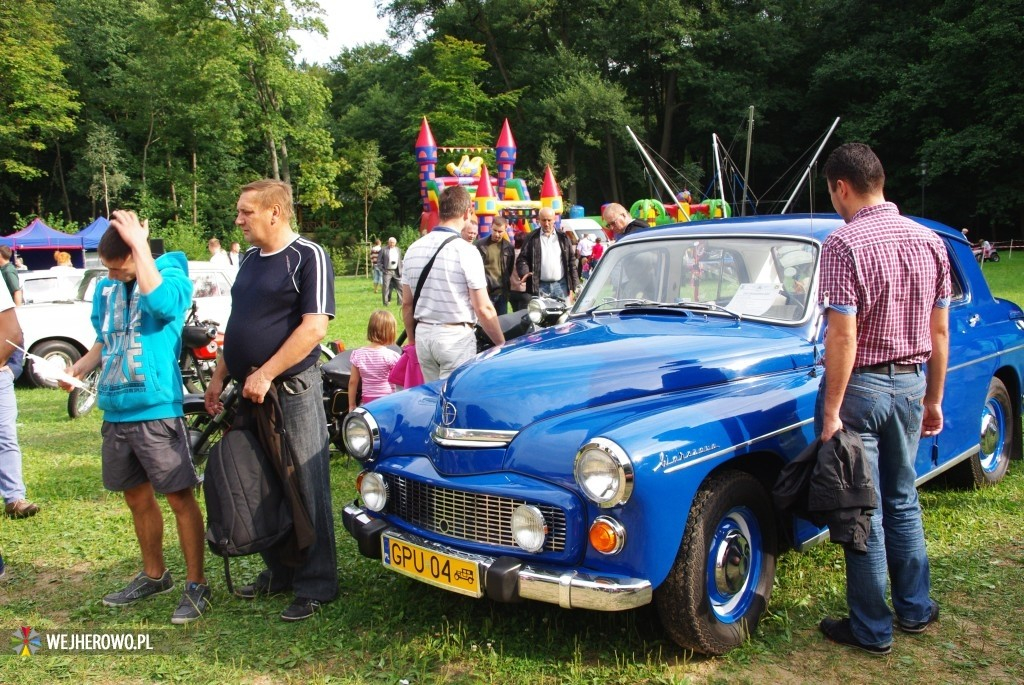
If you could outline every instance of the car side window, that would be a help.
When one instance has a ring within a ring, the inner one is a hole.
[[[219,282],[216,274],[195,274],[193,278],[194,289],[193,294],[194,298],[214,297],[224,295],[223,288]]]

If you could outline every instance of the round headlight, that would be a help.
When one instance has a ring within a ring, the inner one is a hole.
[[[611,507],[625,504],[632,492],[633,487],[634,473],[632,464],[622,448],[608,439],[596,438],[581,448],[577,454],[574,469],[575,480],[585,495],[601,507]]]
[[[539,325],[543,322],[545,315],[545,308],[540,297],[529,300],[527,308],[529,317],[532,323]]]
[[[513,512],[511,523],[511,530],[515,543],[521,548],[529,552],[537,552],[542,551],[548,529],[542,512],[535,506],[523,504],[517,507]]]
[[[343,422],[342,431],[343,440],[347,453],[359,461],[363,461],[373,456],[379,447],[379,430],[371,415],[362,408],[358,408],[346,416]]]
[[[375,512],[380,512],[385,508],[387,501],[388,495],[386,483],[380,474],[373,472],[365,472],[360,480],[359,487],[361,497],[366,508]]]

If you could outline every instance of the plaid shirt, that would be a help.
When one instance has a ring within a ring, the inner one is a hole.
[[[849,223],[833,232],[822,246],[820,304],[841,313],[857,315],[857,348],[854,367],[890,362],[901,363],[924,363],[931,355],[930,315],[933,307],[947,307],[951,293],[949,263],[944,244],[933,232],[900,215],[893,202],[862,208]]]

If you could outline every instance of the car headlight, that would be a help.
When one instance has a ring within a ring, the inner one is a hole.
[[[363,502],[367,509],[376,512],[382,511],[386,507],[388,496],[388,492],[386,483],[381,475],[375,472],[365,472],[358,478],[358,488]]]
[[[545,317],[546,310],[540,297],[529,300],[527,308],[529,317],[532,323],[538,325],[542,323]]]
[[[548,530],[546,522],[542,513],[536,506],[523,504],[517,507],[513,512],[511,523],[511,531],[516,544],[527,552],[538,552],[542,550]]]
[[[347,453],[359,461],[363,461],[375,455],[379,449],[380,439],[379,428],[371,415],[362,408],[357,408],[346,416],[343,421],[342,432],[343,440]]]
[[[626,503],[631,495],[634,482],[634,471],[632,463],[623,449],[613,442],[604,438],[595,438],[578,451],[574,467],[574,475],[576,482],[587,497],[603,508],[618,506]]]

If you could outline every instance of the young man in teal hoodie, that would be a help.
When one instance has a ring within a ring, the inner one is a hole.
[[[98,245],[99,257],[108,271],[108,278],[98,281],[93,298],[92,322],[98,338],[92,349],[69,369],[72,376],[82,378],[103,361],[98,390],[98,405],[104,410],[102,464],[104,486],[111,491],[122,491],[133,517],[135,532],[141,549],[143,568],[125,588],[102,598],[105,606],[126,606],[149,596],[172,591],[173,581],[162,554],[163,518],[154,493],[163,493],[173,511],[186,566],[186,582],[182,598],[170,621],[180,625],[197,619],[210,608],[210,593],[203,570],[204,544],[203,518],[193,491],[198,479],[192,461],[188,432],[184,422],[182,379],[178,364],[185,313],[191,303],[192,288],[185,255],[177,251],[154,259],[148,243],[148,222],[141,223],[133,211],[114,211],[109,228]]]

